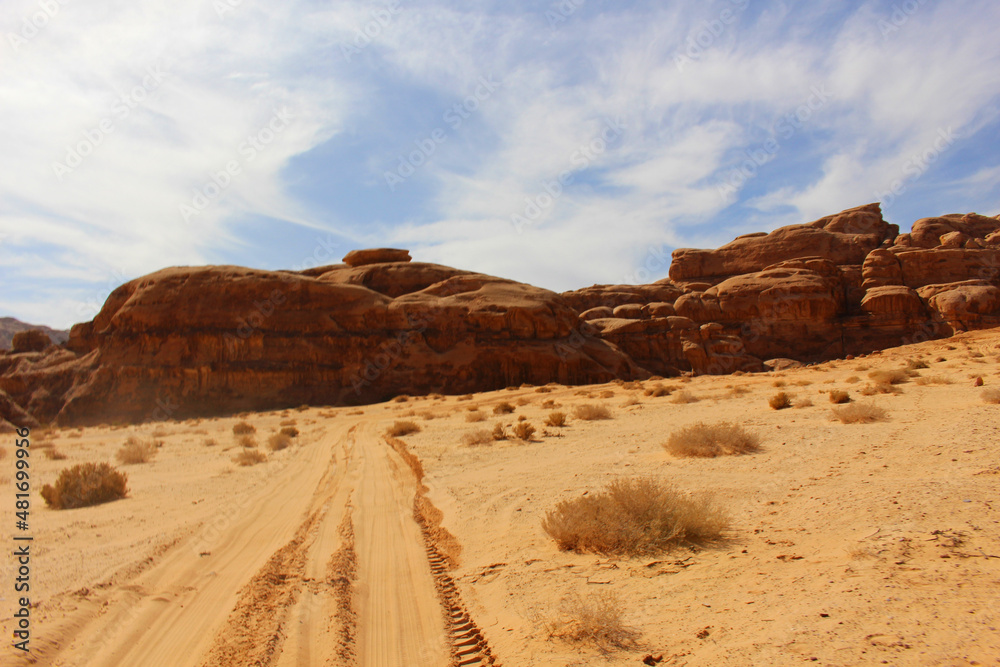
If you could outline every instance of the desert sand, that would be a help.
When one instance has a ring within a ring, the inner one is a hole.
[[[1000,387],[1000,330],[993,329],[778,373],[663,379],[699,399],[687,404],[645,394],[657,381],[577,387],[523,387],[462,397],[417,397],[359,408],[309,408],[188,421],[33,432],[32,652],[27,659],[5,646],[4,665],[345,665],[426,667],[452,664],[555,665],[635,665],[662,656],[661,665],[1000,665],[1000,515],[995,508],[999,476],[1000,405],[984,402],[982,392]],[[656,557],[631,558],[561,552],[540,525],[556,502],[599,490],[614,478],[647,476],[667,480],[688,493],[712,492],[733,520],[724,542],[700,547],[681,546]],[[47,508],[36,493],[68,465],[107,460],[129,475],[129,497],[99,506],[58,511]],[[618,650],[552,636],[572,624],[562,600],[597,595],[616,601],[625,623],[639,633],[635,645]],[[676,458],[662,448],[672,431],[691,423],[733,421],[760,434],[761,452],[708,459]],[[828,393],[835,388],[887,410],[886,421],[849,425],[833,419]],[[918,357],[928,363],[893,394],[859,395],[870,371],[897,368]],[[530,442],[513,439],[474,446],[461,444],[465,433],[502,423],[513,426],[521,415],[538,430]],[[252,424],[267,462],[243,468],[231,460],[241,449],[231,429],[242,420]],[[162,442],[149,463],[120,465],[114,455],[130,435]],[[271,453],[264,444],[283,424],[300,430],[291,447]],[[583,422],[570,414],[580,404],[606,405],[613,418]],[[391,440],[385,431],[400,419],[416,422],[421,431]],[[773,411],[767,399],[780,390],[792,394],[797,407]],[[564,428],[542,426],[554,409],[571,415]],[[10,445],[0,482],[12,494]],[[3,526],[13,525],[12,503],[3,503]],[[486,415],[483,423],[466,421],[472,405]],[[507,400],[516,411],[494,416],[493,407]],[[68,458],[52,461],[43,453],[54,448]],[[8,615],[1,624],[10,638],[14,620]],[[11,609],[11,591],[4,590],[4,610]]]

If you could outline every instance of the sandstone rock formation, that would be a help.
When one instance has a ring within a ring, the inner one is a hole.
[[[224,267],[168,268],[116,288],[93,321],[75,325],[64,346],[51,346],[36,333],[22,334],[11,353],[0,354],[0,419],[17,424],[33,420],[65,424],[151,420],[315,404],[343,405],[379,401],[400,394],[475,392],[524,383],[580,384],[686,373],[748,372],[863,353],[976,328],[1000,326],[1000,219],[971,214],[922,219],[905,235],[883,220],[878,204],[870,204],[804,224],[744,236],[716,250],[676,249],[668,278],[649,285],[599,285],[560,294],[519,283],[439,265],[413,262],[405,249],[353,250],[343,264],[296,272]]]

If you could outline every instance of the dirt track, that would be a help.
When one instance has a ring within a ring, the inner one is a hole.
[[[38,632],[47,639],[35,653],[39,665],[122,665],[210,667],[228,665],[318,665],[378,667],[437,667],[453,664],[479,664],[478,654],[451,627],[467,622],[439,591],[446,569],[414,516],[414,504],[419,482],[410,467],[378,433],[374,422],[358,419],[341,422],[315,442],[289,450],[294,452],[244,498],[220,516],[179,526],[150,554],[136,551],[134,560],[83,595],[73,613]]]

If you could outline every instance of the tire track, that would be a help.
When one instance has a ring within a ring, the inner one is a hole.
[[[354,603],[355,585],[357,578],[357,561],[353,523],[353,509],[349,504],[345,510],[344,518],[339,529],[341,540],[340,547],[329,563],[327,577],[333,589],[336,602],[336,624],[338,628],[336,658],[346,667],[356,664],[357,613]]]

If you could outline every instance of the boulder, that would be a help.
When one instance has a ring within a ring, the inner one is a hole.
[[[923,302],[917,292],[910,288],[900,285],[886,285],[888,286],[875,287],[868,290],[861,304],[863,310],[871,315],[907,318],[926,315],[926,309]]]
[[[613,309],[613,316],[617,318],[634,319],[644,319],[645,313],[641,304],[624,304]]]
[[[37,329],[33,329],[16,333],[12,336],[11,353],[40,352],[44,350],[52,344],[50,337],[44,331]]]
[[[375,264],[398,262],[407,262],[411,261],[410,251],[406,250],[387,248],[379,248],[377,249],[364,249],[351,251],[343,258],[343,262],[349,266],[354,267]]]

